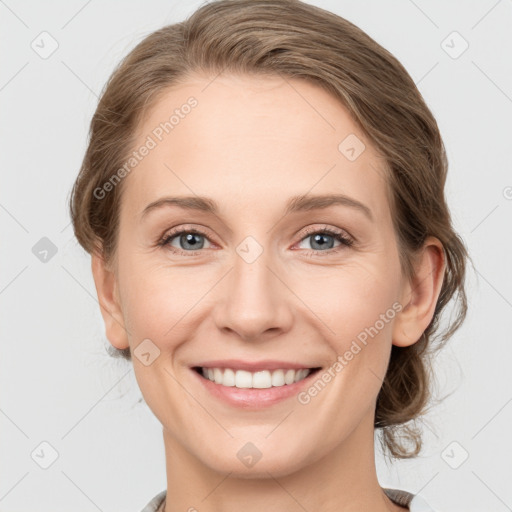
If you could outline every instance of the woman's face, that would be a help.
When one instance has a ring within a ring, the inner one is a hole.
[[[138,130],[138,163],[124,179],[111,310],[113,321],[106,320],[108,338],[117,348],[131,347],[135,375],[146,402],[163,425],[166,438],[214,470],[244,475],[284,474],[326,456],[351,438],[373,440],[374,405],[386,371],[392,343],[412,344],[417,338],[406,339],[399,312],[407,302],[410,289],[402,276],[387,194],[382,160],[342,105],[322,89],[300,80],[226,75],[215,78],[196,75],[184,84],[169,90],[147,114]],[[234,373],[235,382],[241,386],[278,384],[295,377],[290,368],[323,368],[295,384],[252,389],[230,385],[229,371],[223,385],[206,379],[193,369],[201,366],[259,370],[271,373]],[[341,196],[340,202],[316,199],[335,194]]]

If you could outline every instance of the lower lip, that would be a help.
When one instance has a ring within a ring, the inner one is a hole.
[[[311,373],[305,378],[292,384],[261,389],[253,388],[240,388],[220,385],[204,377],[192,368],[192,372],[205,388],[214,396],[233,406],[252,409],[258,409],[268,407],[298,394],[302,388],[309,385],[312,379],[320,370]]]

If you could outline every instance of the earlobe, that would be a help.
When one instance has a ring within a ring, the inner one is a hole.
[[[91,266],[101,312],[105,325],[106,334],[107,338],[114,347],[118,349],[124,349],[129,347],[128,338],[121,307],[117,291],[116,277],[113,271],[107,267],[105,260],[98,252],[91,255]]]
[[[397,317],[393,329],[393,344],[397,346],[409,346],[417,342],[432,320],[443,282],[446,263],[443,246],[436,237],[428,237],[421,252],[418,256],[414,265],[415,273],[412,279],[405,284],[402,295],[403,301],[403,308]]]

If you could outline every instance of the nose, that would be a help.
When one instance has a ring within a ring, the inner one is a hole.
[[[234,259],[234,266],[218,287],[213,316],[215,323],[219,329],[227,333],[235,334],[245,341],[257,341],[275,337],[290,329],[293,321],[293,309],[292,300],[293,294],[286,285],[286,280],[282,266],[269,252],[264,251],[253,261],[249,260],[237,253]]]

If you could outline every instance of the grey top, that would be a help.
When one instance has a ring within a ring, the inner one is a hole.
[[[408,507],[410,512],[435,512],[419,494],[415,495],[407,491],[387,488],[382,488],[386,494],[395,504]],[[164,503],[166,496],[166,490],[164,490],[159,493],[145,506],[141,512],[163,512]]]

